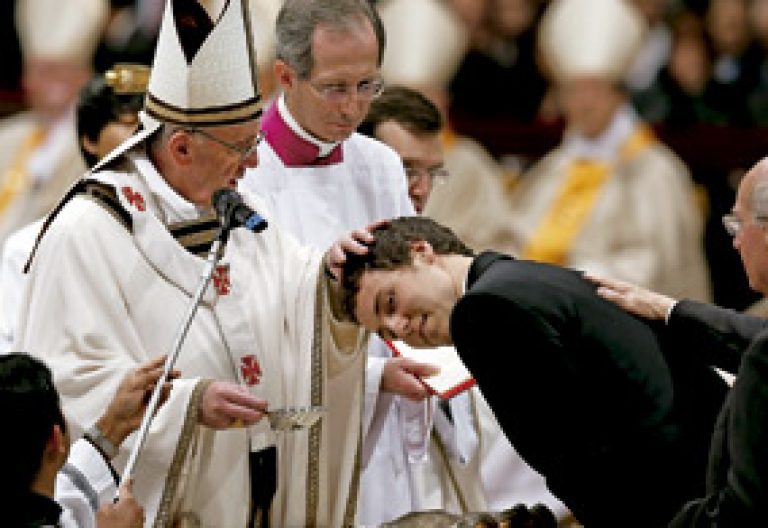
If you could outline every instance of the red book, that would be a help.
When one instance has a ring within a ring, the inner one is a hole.
[[[469,371],[460,358],[454,347],[450,346],[444,346],[432,348],[414,348],[401,341],[394,342],[386,341],[394,356],[407,357],[420,362],[434,364],[440,368],[440,372],[435,375],[423,378],[422,383],[426,386],[430,393],[434,394],[443,399],[448,399],[472,387],[476,382]]]

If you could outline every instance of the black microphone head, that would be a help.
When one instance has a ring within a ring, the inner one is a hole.
[[[226,217],[234,206],[241,204],[243,201],[241,196],[236,190],[229,188],[222,188],[215,191],[212,196],[212,204],[217,214],[221,217]]]

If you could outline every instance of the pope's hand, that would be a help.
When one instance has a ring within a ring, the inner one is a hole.
[[[374,239],[371,233],[379,227],[387,224],[388,220],[383,220],[369,225],[365,228],[355,230],[335,241],[328,250],[325,255],[325,264],[328,270],[337,280],[341,278],[343,264],[345,263],[347,254],[351,253],[361,255],[365,255],[368,250],[366,244],[372,243]]]
[[[597,286],[596,293],[601,297],[616,304],[626,311],[637,316],[652,320],[665,320],[669,312],[676,303],[675,299],[626,282],[588,274],[584,274],[585,278]]]
[[[206,388],[201,401],[199,412],[199,420],[201,424],[216,429],[224,429],[234,427],[241,427],[253,425],[265,416],[268,406],[267,400],[255,397],[247,388],[232,382],[214,381]]]
[[[119,492],[119,500],[114,504],[107,504],[103,506],[97,511],[96,518],[98,528],[141,528],[144,524],[144,510],[132,494],[132,479],[128,478],[121,486]]]
[[[383,368],[380,389],[381,391],[394,393],[414,401],[420,401],[426,398],[430,395],[426,388],[420,380],[420,378],[436,374],[439,372],[439,368],[431,364],[419,362],[408,358],[399,357],[388,359]]]

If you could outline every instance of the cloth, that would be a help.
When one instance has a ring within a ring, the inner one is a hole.
[[[467,291],[451,313],[450,328],[455,347],[475,377],[505,434],[523,458],[546,478],[549,489],[568,506],[583,525],[593,527],[646,527],[664,525],[684,502],[702,492],[711,430],[728,386],[707,366],[678,361],[652,328],[596,295],[594,286],[581,278],[581,273],[550,265],[517,260],[487,251],[475,259],[470,267]]]
[[[628,281],[679,298],[708,299],[710,294],[702,240],[702,215],[695,205],[693,188],[688,172],[677,157],[648,133],[644,134],[641,123],[630,108],[622,107],[601,137],[592,140],[570,132],[560,146],[546,156],[521,178],[511,199],[512,216],[511,221],[517,231],[514,242],[514,254],[523,255],[528,245],[537,237],[544,221],[552,214],[561,212],[563,223],[571,218],[562,210],[552,209],[567,182],[573,163],[592,161],[607,165],[609,173],[593,204],[567,247],[562,248],[567,256],[562,265]]]
[[[450,131],[442,133],[445,166],[449,173],[448,181],[441,185],[435,185],[424,210],[425,215],[452,229],[459,238],[475,250],[491,249],[503,252],[512,251],[515,233],[512,227],[512,212],[505,198],[502,186],[502,171],[500,166],[480,144],[469,138],[456,135]]]
[[[6,506],[4,514],[4,521],[15,527],[24,528],[57,527],[63,512],[63,510],[60,505],[50,498],[34,492],[28,492],[19,497],[15,497],[9,506]],[[70,523],[66,528],[73,527]]]
[[[43,223],[42,219],[29,224],[10,234],[3,244],[0,256],[0,353],[9,353],[16,334],[16,329],[22,308],[21,302],[26,282],[26,276],[22,271],[34,246],[38,234]]]
[[[20,163],[22,170],[26,173],[22,189],[18,192],[0,215],[0,242],[4,240],[10,233],[47,214],[59,200],[71,183],[83,175],[87,169],[81,155],[75,130],[73,113],[68,113],[58,121],[46,128],[45,136],[42,143],[21,160],[17,159],[21,146],[41,125],[34,114],[27,112],[6,119],[0,122],[0,174],[5,180],[8,170]]]
[[[357,133],[337,145],[325,144],[313,138],[292,118],[281,96],[265,114],[261,125],[267,139],[259,147],[259,167],[248,171],[241,184],[242,188],[255,191],[263,196],[283,226],[303,242],[319,247],[325,247],[347,232],[381,219],[415,214],[407,194],[405,173],[399,157],[389,147]],[[377,525],[427,504],[443,507],[452,500],[450,493],[442,492],[448,475],[437,472],[440,466],[422,462],[430,445],[431,425],[424,405],[379,390],[383,365],[391,356],[390,349],[374,336],[369,347],[366,372],[361,484],[357,522],[363,525]],[[472,420],[469,408],[456,415],[456,420]],[[432,460],[439,460],[433,450]],[[381,499],[383,492],[387,497],[386,502]],[[470,495],[481,496],[477,490]]]
[[[103,505],[111,503],[115,496],[118,484],[115,480],[111,467],[98,450],[85,439],[79,439],[72,445],[67,461],[57,476],[55,491],[56,502],[64,509],[60,522],[63,527],[96,528],[96,511]]]
[[[331,322],[322,282],[318,282],[319,254],[300,247],[275,224],[258,236],[241,229],[232,232],[222,260],[192,322],[177,363],[185,378],[174,381],[170,397],[155,416],[135,471],[135,494],[146,510],[148,523],[161,527],[184,522],[206,526],[245,526],[249,505],[249,451],[278,445],[280,480],[272,511],[273,526],[336,526],[345,524],[358,438],[339,424],[356,424],[364,358],[358,328]],[[170,231],[190,233],[210,226],[197,208],[173,192],[143,153],[142,144],[129,156],[92,176],[115,188],[117,200],[133,227],[130,231],[113,213],[87,195],[75,196],[64,206],[43,237],[32,262],[17,344],[50,364],[65,409],[70,413],[74,430],[94,421],[126,372],[160,353],[168,353],[205,262],[174,240]],[[265,419],[249,429],[211,430],[198,424],[198,406],[208,379],[240,382],[275,408],[321,404],[329,409],[321,424],[312,430],[275,435]],[[129,437],[115,461],[121,469],[133,444]],[[245,201],[268,217],[263,202],[248,194]]]
[[[765,447],[768,436],[765,419],[768,406],[768,337],[766,320],[709,305],[688,301],[681,301],[674,307],[667,327],[674,337],[686,343],[687,360],[714,365],[736,375],[736,380],[720,413],[714,431],[708,468],[706,492],[701,497],[686,504],[670,523],[670,528],[709,528],[717,526],[755,527],[764,525],[768,512],[768,461],[765,454]]]

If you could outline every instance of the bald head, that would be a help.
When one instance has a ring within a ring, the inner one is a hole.
[[[740,189],[744,186],[745,196],[748,200],[752,212],[755,216],[768,217],[768,158],[763,158],[748,172],[740,185]]]

